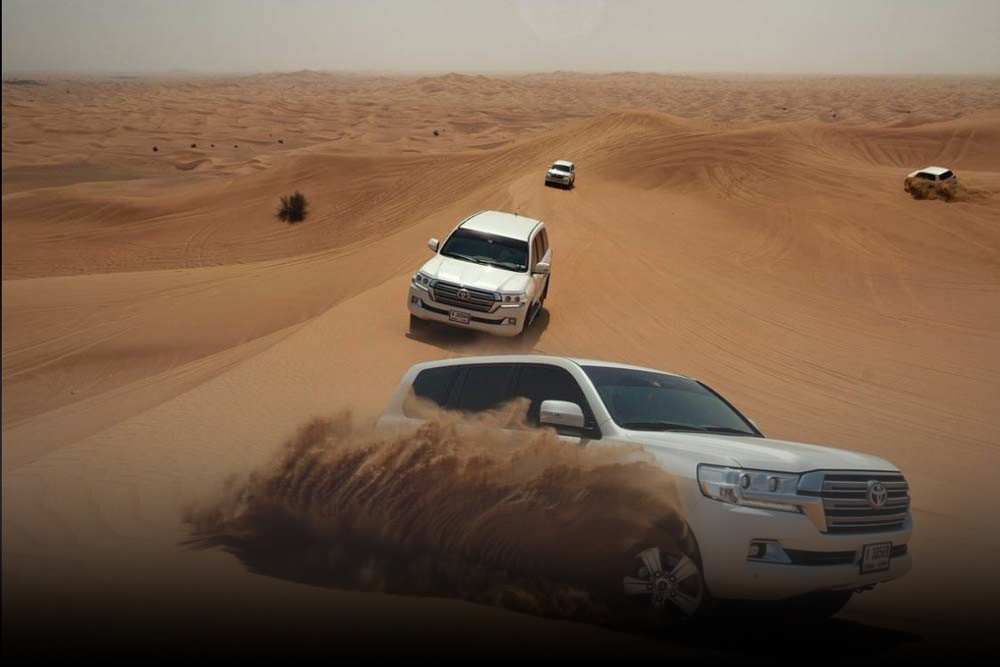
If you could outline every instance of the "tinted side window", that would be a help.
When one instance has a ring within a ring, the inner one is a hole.
[[[540,262],[548,250],[547,230],[544,228],[540,231],[539,236],[541,240],[541,255],[538,257]]]
[[[939,180],[946,180],[950,178],[954,175],[952,171],[947,171],[939,175]]]
[[[449,395],[452,385],[460,367],[456,366],[446,366],[448,367],[429,368],[420,372],[413,383],[413,391],[416,396],[432,401],[439,406],[444,407]]]
[[[934,181],[935,177],[931,174],[923,172],[919,172],[917,176],[922,179],[930,181]]]
[[[510,399],[510,386],[515,368],[514,364],[500,364],[496,365],[471,365],[466,367],[467,371],[461,390],[454,407],[463,411],[475,412],[484,411],[496,408]]]
[[[539,234],[534,237],[532,244],[533,256],[531,261],[533,265],[541,261],[544,253],[542,249],[541,235]]]
[[[545,400],[560,400],[573,402],[581,406],[588,425],[593,425],[594,420],[588,404],[576,380],[566,370],[554,366],[525,364],[521,368],[513,395],[531,400],[526,419],[533,425],[538,425],[540,405]]]

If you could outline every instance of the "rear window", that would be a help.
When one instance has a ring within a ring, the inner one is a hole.
[[[458,365],[445,367],[431,368],[421,371],[413,383],[413,393],[418,397],[431,401],[440,407],[445,407],[452,386],[459,369]]]

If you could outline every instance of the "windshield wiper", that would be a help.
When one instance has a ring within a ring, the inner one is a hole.
[[[457,253],[449,253],[444,255],[447,257],[454,258],[475,263],[483,265],[491,265],[491,263],[481,259],[474,257]]]
[[[737,435],[757,436],[757,434],[741,429],[731,427],[719,426],[702,426],[701,429],[708,432],[732,434]]]
[[[515,271],[523,271],[526,267],[512,263],[508,262],[493,262],[493,265],[499,268],[508,268]]]
[[[676,423],[663,421],[635,421],[633,422],[621,422],[619,425],[624,428],[639,430],[653,430],[690,431],[703,432],[707,430],[703,428],[687,424]]]

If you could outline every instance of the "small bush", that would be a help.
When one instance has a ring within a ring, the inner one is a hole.
[[[305,196],[296,190],[294,193],[288,196],[283,196],[279,199],[281,203],[277,215],[277,217],[283,221],[293,224],[304,220],[307,214],[307,202]]]

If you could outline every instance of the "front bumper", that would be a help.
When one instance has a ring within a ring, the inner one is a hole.
[[[510,337],[520,334],[524,326],[527,313],[527,304],[523,303],[516,306],[500,306],[492,313],[488,313],[459,308],[454,306],[438,303],[432,300],[428,291],[410,285],[407,300],[409,313],[423,320],[437,322],[458,328],[479,331],[495,335]],[[453,311],[464,313],[469,316],[469,324],[452,321],[448,315]],[[511,317],[515,320],[516,324],[508,324]]]
[[[545,183],[550,183],[562,185],[570,185],[570,178],[566,177],[553,176],[547,174],[545,178]]]
[[[727,599],[754,600],[781,600],[820,591],[857,589],[903,576],[911,569],[912,561],[906,549],[912,530],[912,519],[908,517],[900,530],[843,534],[822,534],[806,515],[738,506],[703,498],[694,507],[687,518],[699,547],[705,581],[714,596]],[[895,556],[889,560],[889,570],[860,574],[860,561],[863,545],[890,542]],[[760,540],[777,542],[783,550],[796,555],[791,563],[755,561],[748,558],[749,543]],[[854,556],[831,558],[836,555],[850,553]]]

